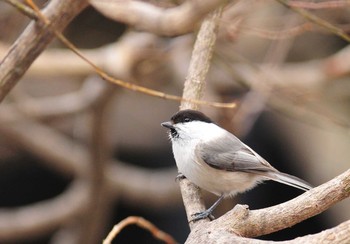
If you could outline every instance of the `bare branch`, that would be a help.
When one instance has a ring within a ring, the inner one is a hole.
[[[95,76],[87,79],[82,86],[81,89],[75,92],[67,93],[62,95],[46,97],[42,98],[37,98],[17,96],[14,98],[15,102],[14,105],[8,105],[4,104],[2,107],[3,110],[10,110],[16,107],[24,114],[32,118],[41,119],[45,119],[55,117],[59,117],[82,113],[90,108],[101,99],[106,92],[110,90],[110,88],[105,81],[101,81],[99,77]]]
[[[65,136],[52,129],[22,115],[16,110],[6,105],[5,109],[1,110],[0,117],[0,131],[3,136],[16,143],[17,145],[43,159],[43,163],[47,163],[48,166],[65,175],[74,175],[84,177],[86,177],[89,171],[88,156],[87,152],[85,152],[83,146],[70,140]],[[45,138],[45,140],[37,140],[37,138]]]
[[[23,14],[27,16],[32,19],[37,19],[37,17],[35,13],[32,9],[20,2],[15,0],[0,0],[6,2],[14,7]]]
[[[137,225],[147,230],[156,238],[163,241],[168,244],[173,244],[177,243],[171,236],[157,228],[157,227],[150,222],[146,220],[143,218],[135,216],[131,216],[123,220],[113,227],[113,228],[106,238],[103,242],[103,244],[108,244],[112,243],[113,239],[127,226],[133,224]]]
[[[283,0],[276,0],[287,7],[291,8],[293,10],[298,13],[305,18],[314,23],[324,28],[334,34],[340,37],[345,40],[345,41],[350,42],[350,37],[346,32],[330,23],[315,15],[303,9],[295,7],[291,5],[289,5],[289,1]]]
[[[350,243],[350,220],[349,220],[342,223],[337,226],[330,229],[328,229],[319,233],[305,236],[297,238],[293,240],[284,242],[287,244],[306,244],[304,243],[313,244],[346,244]]]
[[[129,165],[123,162],[118,161],[114,161],[106,171],[106,175],[110,190],[113,194],[121,197],[121,199],[131,205],[134,205],[138,207],[149,208],[163,208],[166,206],[179,206],[181,199],[180,192],[175,182],[176,172],[176,168],[166,169],[155,169],[151,170]],[[138,203],[143,202],[142,206]]]
[[[67,191],[52,199],[31,205],[13,209],[0,209],[0,238],[1,242],[7,242],[14,239],[25,239],[42,235],[57,228],[73,218],[78,216],[85,211],[86,201],[88,201],[89,189],[85,182],[77,180],[68,188]]]
[[[173,36],[187,33],[193,30],[196,23],[200,21],[204,16],[225,1],[221,0],[196,0],[184,1],[184,3],[179,6],[169,9],[165,9],[140,1],[125,1],[111,0],[107,1],[89,0],[90,4],[107,17],[130,25],[137,29],[152,32],[160,35]]]
[[[183,97],[187,99],[196,99],[201,98],[203,94],[206,76],[209,69],[211,59],[216,39],[216,36],[218,28],[218,24],[222,11],[221,7],[205,19],[202,24],[195,43],[187,76],[184,86]],[[188,220],[191,221],[192,215],[205,210],[205,206],[198,187],[193,184],[187,179],[180,180],[180,185],[182,196],[186,210]],[[187,101],[182,101],[180,109],[197,109],[197,105]],[[195,223],[190,222],[190,226],[191,228],[201,222],[207,220],[203,220]]]
[[[32,21],[22,34],[12,46],[9,51],[0,64],[0,103],[8,93],[26,71],[33,62],[52,40],[56,35],[41,22]],[[68,23],[82,10],[87,6],[87,0],[66,0],[68,1],[52,0],[42,13],[51,21],[53,28],[59,31],[63,30]]]
[[[87,211],[89,214],[84,216],[84,220],[82,222],[81,234],[78,242],[89,244],[97,243],[104,237],[100,235],[103,233],[103,227],[106,225],[109,213],[111,212],[113,195],[107,193],[107,183],[105,175],[105,170],[108,166],[109,161],[108,159],[112,156],[110,151],[112,147],[108,145],[108,141],[106,138],[107,133],[105,123],[108,114],[106,112],[107,106],[112,99],[116,89],[109,83],[106,88],[97,101],[92,105],[92,123],[90,127],[91,138],[90,139],[89,162],[91,166],[91,170],[89,176],[89,182],[91,185],[91,196],[92,196],[87,204]]]
[[[240,233],[242,236],[251,237],[263,235],[277,231],[294,225],[306,219],[316,215],[324,211],[336,203],[350,196],[350,170],[347,171],[328,182],[310,190],[299,196],[287,202],[278,205],[263,209],[249,211],[249,217],[243,220],[242,214],[240,220],[233,218],[234,211],[230,211],[223,219],[223,222],[230,221],[232,227],[236,233]],[[264,225],[264,229],[260,227]]]
[[[288,3],[290,7],[291,6],[299,8],[314,9],[324,9],[339,8],[343,8],[349,6],[349,1],[345,0],[334,0],[330,1],[314,2],[303,1],[293,0]]]
[[[208,223],[204,223],[192,231],[188,239],[187,243],[197,243],[201,240],[207,240],[202,243],[218,243],[213,240],[221,233],[221,241],[235,240],[244,243],[246,237],[251,237],[263,235],[277,231],[291,226],[324,211],[336,203],[350,196],[350,170],[347,171],[326,183],[311,190],[287,202],[278,205],[263,209],[255,210],[249,210],[246,206],[238,205],[233,209],[218,219]],[[346,234],[334,232],[331,236],[338,235],[342,235],[342,239],[350,240],[350,233],[348,230]],[[349,221],[339,227],[341,229],[345,229],[349,230]],[[291,243],[306,243],[298,241],[304,237],[292,240]],[[250,243],[261,243],[258,241],[250,240]],[[322,231],[319,237],[328,237],[322,235]],[[305,238],[309,240],[310,237],[306,236]],[[341,241],[338,243],[347,243]]]
[[[78,143],[74,142],[67,137],[48,127],[23,116],[14,108],[6,107],[6,110],[2,109],[0,115],[0,131],[2,135],[36,156],[41,158],[43,163],[61,173],[81,177],[86,177],[90,170],[88,149]],[[156,169],[149,170],[134,166],[118,161],[109,162],[105,171],[107,187],[112,194],[131,204],[136,203],[143,202],[145,207],[161,207],[178,204],[180,200],[179,191],[174,181],[176,174],[175,169]],[[44,140],[37,140],[37,138],[47,138]],[[131,183],[129,178],[133,178]]]
[[[291,240],[287,241],[283,241],[284,244],[306,244],[304,243],[313,244],[348,244],[350,241],[350,221],[347,221],[337,226],[326,230],[319,233],[305,236],[301,237]],[[238,236],[233,234],[228,231],[222,230],[216,230],[208,235],[209,234],[199,235],[203,233],[199,233],[197,237],[198,239],[191,238],[186,241],[186,244],[194,244],[199,243],[206,244],[229,243],[252,244],[266,244],[277,243],[272,241],[265,241],[256,239],[252,239]],[[208,234],[211,229],[206,229]]]

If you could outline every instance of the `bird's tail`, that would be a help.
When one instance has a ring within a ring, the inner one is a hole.
[[[276,181],[280,183],[288,185],[305,191],[309,190],[313,188],[313,186],[307,182],[299,178],[285,173],[279,172],[269,172],[269,173],[264,175],[270,179]]]

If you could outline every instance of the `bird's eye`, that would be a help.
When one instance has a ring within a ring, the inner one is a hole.
[[[186,118],[185,117],[184,122],[190,122],[192,120],[190,118]]]

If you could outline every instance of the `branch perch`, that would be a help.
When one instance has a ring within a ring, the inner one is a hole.
[[[193,50],[187,77],[184,86],[183,97],[186,99],[200,99],[203,95],[206,76],[209,69],[211,59],[216,39],[216,36],[218,28],[218,24],[222,11],[221,7],[215,11],[204,20],[199,31]],[[199,188],[186,179],[182,179],[180,182],[180,186],[183,199],[186,210],[188,220],[192,220],[192,215],[205,210],[204,202],[200,194]],[[181,103],[180,110],[187,109],[198,109],[198,104],[191,103],[188,100]],[[203,221],[199,221],[195,223],[190,222],[190,227],[193,228],[193,226]]]
[[[287,202],[267,208],[256,210],[249,210],[246,206],[238,205],[233,209],[218,219],[210,222],[203,223],[192,231],[189,236],[186,243],[227,243],[231,242],[238,243],[267,243],[258,240],[246,239],[246,237],[253,237],[268,234],[289,227],[318,214],[324,211],[336,203],[350,196],[350,169],[329,181]],[[347,221],[338,226],[320,233],[297,238],[286,243],[349,243],[350,239],[350,221]],[[339,239],[339,242],[334,241]],[[328,239],[332,241],[327,242]]]

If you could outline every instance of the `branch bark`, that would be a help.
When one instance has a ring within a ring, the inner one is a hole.
[[[33,62],[53,39],[55,35],[52,31],[40,22],[32,21],[21,35],[12,46],[0,64],[0,103],[8,93],[16,84]],[[61,32],[75,16],[87,6],[87,0],[66,0],[68,1],[52,0],[42,13],[50,20],[53,29]]]
[[[42,235],[59,227],[75,218],[85,211],[86,202],[89,194],[88,189],[84,181],[76,180],[66,191],[57,197],[46,201],[23,207],[11,209],[0,209],[0,238],[1,242],[9,242],[14,240],[12,239],[25,239]]]
[[[196,0],[184,1],[184,3],[179,6],[167,9],[162,8],[140,1],[105,1],[89,0],[90,4],[107,17],[130,25],[137,29],[167,36],[173,36],[187,33],[193,30],[196,24],[208,13],[216,8],[225,1],[221,0]]]
[[[216,36],[218,28],[218,23],[223,9],[220,7],[205,19],[202,24],[195,43],[191,59],[187,77],[185,81],[183,95],[184,99],[200,99],[203,95],[206,76],[208,72],[216,39]],[[186,179],[180,180],[180,185],[182,196],[187,214],[187,218],[189,221],[192,219],[192,215],[205,210],[205,206],[201,196],[199,188]],[[198,105],[188,102],[182,102],[179,110],[188,109],[198,109]],[[192,228],[199,223],[208,220],[202,220],[194,223],[190,221],[190,226]]]
[[[90,171],[89,158],[89,152],[87,148],[45,125],[27,118],[14,108],[7,107],[7,111],[1,110],[0,117],[0,131],[2,136],[15,143],[29,152],[42,159],[43,163],[60,173],[77,177],[87,178]],[[176,175],[175,169],[154,169],[150,170],[135,166],[119,161],[109,162],[104,174],[105,174],[109,192],[114,195],[131,204],[141,202],[145,203],[144,206],[150,207],[154,206],[159,208],[171,205],[176,205],[180,200],[179,190],[173,180]],[[46,140],[37,140],[37,138],[46,138]],[[133,178],[132,182],[128,179]]]
[[[350,196],[350,169],[329,181],[287,202],[274,206],[268,208],[250,211],[247,206],[238,205],[232,210],[216,220],[209,222],[203,223],[195,228],[190,234],[186,243],[227,243],[232,241],[242,243],[260,243],[261,241],[245,238],[265,235],[292,226],[302,221],[318,214],[324,211],[336,203]],[[316,234],[312,237],[308,236],[302,237],[292,240],[286,243],[310,243],[311,239],[313,243],[327,243],[328,239],[334,241],[338,239],[340,241],[331,243],[347,243],[350,239],[350,223],[348,221],[332,229]]]
[[[112,201],[114,197],[108,193],[107,183],[105,175],[105,171],[109,162],[111,146],[107,144],[106,137],[107,133],[105,125],[105,121],[107,117],[106,109],[108,104],[111,100],[116,90],[116,87],[111,87],[111,83],[107,85],[108,89],[105,89],[104,93],[99,96],[99,101],[94,104],[92,114],[93,120],[90,128],[91,132],[90,153],[90,159],[91,171],[89,175],[89,181],[91,185],[91,196],[88,204],[86,204],[88,209],[87,211],[89,214],[85,216],[82,225],[81,236],[80,234],[79,242],[89,244],[98,243],[102,238],[101,233],[103,233],[103,226],[107,224],[108,215],[111,211],[112,207]]]

